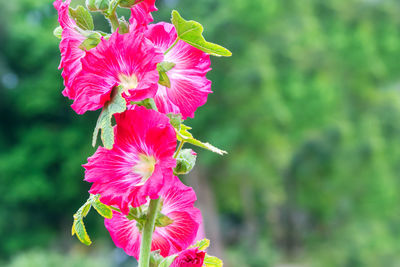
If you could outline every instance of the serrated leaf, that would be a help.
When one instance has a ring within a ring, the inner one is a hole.
[[[160,264],[159,267],[169,267],[173,262],[178,255],[173,255],[169,256],[163,259]]]
[[[93,134],[92,144],[93,148],[96,144],[99,129],[101,132],[101,137],[104,147],[108,149],[112,149],[114,142],[114,132],[111,120],[114,114],[122,112],[126,110],[126,102],[122,95],[123,90],[119,87],[116,87],[113,92],[110,100],[105,104],[96,124]]]
[[[206,239],[203,239],[199,241],[194,244],[195,245],[190,246],[191,248],[196,247],[200,250],[204,250],[208,248],[210,245],[210,240]]]
[[[61,26],[59,26],[55,28],[53,32],[53,35],[58,38],[60,39],[62,38],[62,34],[63,28],[62,30]]]
[[[93,18],[92,17],[89,11],[84,8],[84,7],[80,5],[75,9],[69,8],[69,11],[72,18],[73,18],[79,28],[86,30],[93,30],[94,28]]]
[[[219,45],[206,41],[202,35],[203,31],[203,26],[199,23],[195,21],[187,21],[181,17],[177,10],[172,10],[172,17],[171,21],[175,27],[179,39],[211,55],[218,56],[230,56],[233,54],[229,50]]]
[[[100,201],[98,197],[92,204],[93,206],[100,215],[106,218],[111,219],[113,215],[112,210],[109,206],[106,205],[101,202]]]
[[[175,175],[181,175],[189,173],[193,168],[195,166],[197,155],[192,149],[182,149],[176,158],[177,162],[176,166],[173,171]]]
[[[209,267],[221,267],[223,266],[223,262],[219,258],[206,254],[203,262],[204,266]]]
[[[223,150],[219,149],[212,145],[208,143],[204,143],[194,138],[190,132],[188,130],[192,129],[191,128],[185,125],[181,124],[181,128],[180,131],[177,131],[177,138],[179,141],[183,141],[191,144],[211,151],[218,154],[222,155],[227,154],[227,152]]]
[[[76,234],[76,235],[80,241],[84,244],[89,246],[92,243],[86,231],[86,229],[83,222],[81,218],[78,218],[74,219],[72,234],[72,235]]]

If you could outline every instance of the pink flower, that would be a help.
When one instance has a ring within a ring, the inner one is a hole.
[[[196,195],[192,188],[188,187],[181,183],[177,177],[172,176],[169,184],[166,184],[160,195],[162,206],[161,213],[171,219],[172,223],[163,227],[156,227],[153,234],[151,250],[160,250],[160,254],[165,257],[179,252],[185,249],[192,244],[196,236],[201,219],[201,214],[199,210],[193,206],[196,199]],[[136,221],[127,219],[122,213],[114,212],[112,219],[105,219],[105,226],[108,230],[116,246],[122,248],[129,255],[133,256],[138,260],[141,240],[141,232]]]
[[[73,86],[76,91],[76,96],[72,107],[78,114],[82,114],[88,110],[95,110],[101,108],[109,100],[112,89],[116,86],[121,86],[124,92],[123,97],[129,101],[138,101],[155,96],[157,90],[158,74],[156,67],[157,63],[161,61],[163,57],[143,35],[138,32],[133,31],[122,35],[117,32],[113,33],[109,40],[102,39],[98,46],[86,52],[86,56],[82,58],[82,69],[74,81]]]
[[[208,94],[211,93],[211,82],[206,77],[206,73],[210,70],[210,62],[209,55],[194,47],[180,40],[165,56],[164,61],[176,64],[172,69],[167,72],[171,84],[170,88],[159,84],[157,93],[155,97],[155,101],[159,111],[163,113],[181,113],[184,120],[188,117],[193,117],[195,112],[198,107],[206,103]],[[159,49],[164,52],[173,44],[177,37],[176,31],[172,24],[162,22],[153,25],[149,25],[149,29],[147,33],[148,37],[154,44]]]
[[[58,20],[63,30],[62,33],[62,38],[59,46],[61,54],[61,61],[59,66],[59,70],[63,68],[62,75],[64,82],[65,88],[62,93],[65,96],[71,99],[75,98],[75,90],[71,86],[74,79],[77,74],[81,69],[81,64],[80,59],[85,55],[85,51],[79,48],[79,47],[86,38],[78,32],[78,28],[75,22],[69,15],[69,6],[71,0],[66,0],[64,3],[63,0],[56,0],[53,4],[58,12]]]
[[[85,168],[85,180],[93,183],[89,192],[93,194],[100,194],[102,202],[108,205],[114,205],[120,208],[123,213],[128,214],[129,210],[129,206],[137,207],[146,203],[148,195],[152,200],[158,198],[160,190],[172,175],[172,168],[177,164],[173,156],[176,146],[176,136],[174,128],[170,125],[169,120],[166,116],[153,110],[148,110],[143,107],[135,107],[134,110],[128,110],[116,116],[117,125],[114,127],[115,141],[113,148],[109,150],[102,147],[99,147],[93,156],[88,159],[88,163],[82,166]]]
[[[131,17],[129,20],[130,26],[130,30],[140,30],[140,29],[144,30],[146,29],[148,24],[153,21],[153,18],[150,12],[157,11],[157,9],[155,6],[155,0],[138,0],[135,5],[131,8]]]
[[[199,267],[203,266],[204,259],[206,254],[206,252],[198,250],[198,248],[189,248],[179,253],[178,255],[170,266],[171,267]]]

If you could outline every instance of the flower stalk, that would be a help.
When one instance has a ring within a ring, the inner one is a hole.
[[[149,267],[150,256],[151,250],[152,236],[154,231],[155,225],[155,221],[157,214],[158,207],[160,202],[160,201],[159,197],[158,199],[154,199],[150,200],[147,216],[143,229],[142,235],[142,239],[140,248],[139,263],[139,267]]]

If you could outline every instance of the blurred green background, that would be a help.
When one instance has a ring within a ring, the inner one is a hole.
[[[155,21],[168,20],[172,9],[178,9],[184,18],[197,20],[204,25],[206,39],[229,47],[234,56],[230,58],[212,58],[212,70],[208,76],[213,82],[213,92],[206,106],[199,108],[195,119],[188,122],[196,136],[230,152],[225,157],[199,150],[198,164],[184,182],[195,187],[206,222],[206,231],[213,244],[209,252],[224,259],[226,266],[276,267],[333,266],[400,266],[400,48],[400,1],[394,0],[160,0],[156,2],[160,11],[154,14]],[[0,267],[136,266],[134,262],[114,247],[100,217],[93,212],[87,217],[87,229],[94,243],[89,249],[69,234],[73,214],[87,198],[88,183],[84,182],[82,165],[95,150],[90,146],[91,134],[99,112],[90,112],[82,116],[76,115],[69,106],[70,102],[61,95],[62,81],[58,67],[59,59],[58,41],[51,32],[57,25],[56,13],[50,0],[13,0],[0,3]],[[106,23],[98,15],[95,24],[104,30]]]

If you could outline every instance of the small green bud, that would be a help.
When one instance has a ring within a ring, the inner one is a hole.
[[[126,8],[130,8],[134,5],[136,4],[137,0],[121,0],[119,3],[120,7]]]
[[[53,35],[58,38],[61,39],[62,37],[62,31],[63,31],[61,27],[62,26],[59,26],[55,28],[53,32]]]
[[[109,0],[95,0],[95,5],[97,9],[97,10],[102,11],[108,10],[110,2]]]
[[[184,149],[179,152],[179,153],[176,159],[177,160],[177,164],[175,168],[174,169],[174,174],[177,175],[186,174],[190,172],[193,168],[195,164],[197,156],[197,154],[191,149]]]
[[[86,0],[86,7],[91,11],[98,11],[96,4],[95,5],[96,0]]]
[[[122,17],[119,20],[119,32],[120,34],[124,34],[129,32],[129,23],[124,19],[126,18]]]

